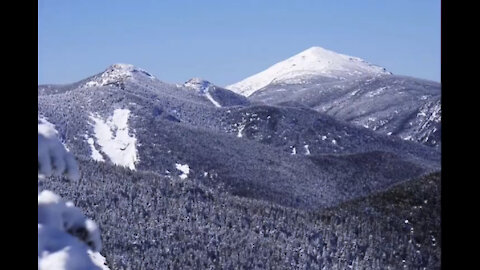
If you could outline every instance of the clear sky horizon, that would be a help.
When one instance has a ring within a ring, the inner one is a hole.
[[[171,83],[182,83],[193,77],[199,77],[221,86],[232,84],[261,71],[312,46],[318,46],[340,53],[362,58],[369,62],[383,67],[395,74],[411,76],[440,82],[441,66],[441,29],[440,0],[408,0],[396,1],[366,0],[362,1],[354,0],[331,1],[307,0],[292,1],[284,0],[244,1],[206,0],[202,1],[186,0],[92,1],[38,0],[38,83],[71,83],[103,71],[110,65],[116,63],[128,63],[147,70],[160,80]]]

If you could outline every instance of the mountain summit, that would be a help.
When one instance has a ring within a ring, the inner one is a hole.
[[[95,76],[90,80],[84,84],[84,87],[93,87],[102,86],[122,81],[128,78],[133,77],[133,74],[141,74],[151,79],[155,78],[154,76],[142,69],[136,67],[130,64],[117,63],[110,66],[103,72]]]
[[[201,93],[206,93],[213,84],[210,82],[197,77],[195,77],[190,79],[183,84],[183,86],[190,89],[195,90]]]
[[[254,92],[272,83],[302,83],[312,77],[324,77],[328,79],[341,80],[365,76],[389,75],[390,73],[385,68],[371,64],[360,58],[337,53],[320,47],[312,47],[304,51],[274,65],[263,71],[234,84],[225,87],[226,88],[246,96],[250,96]]]

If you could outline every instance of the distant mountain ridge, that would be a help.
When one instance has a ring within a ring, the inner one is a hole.
[[[387,75],[391,74],[385,68],[371,64],[360,58],[337,53],[320,47],[312,47],[272,66],[261,72],[251,76],[237,83],[226,86],[226,88],[249,97],[256,91],[272,83],[300,83],[305,82],[310,78],[319,76],[324,77],[328,80],[342,80],[350,78],[355,78],[363,76],[374,76]]]
[[[439,167],[439,153],[424,146],[377,134],[371,131],[356,127],[309,109],[284,106],[268,106],[252,103],[245,98],[230,91],[196,79],[183,85],[167,84],[142,72],[134,72],[135,66],[114,66],[119,71],[107,68],[108,73],[101,73],[70,85],[52,86],[38,96],[39,114],[56,126],[60,136],[74,153],[93,160],[124,166],[140,171],[154,171],[161,174],[180,174],[179,168],[189,172],[188,177],[205,177],[211,181],[218,178],[234,194],[274,201],[281,204],[298,207],[317,207],[334,204],[380,189],[386,188],[391,184],[435,170]],[[377,162],[374,157],[382,157],[381,162],[389,165],[374,173],[365,171],[358,165],[357,155],[362,155],[370,162]],[[351,191],[338,193],[337,186],[345,186],[354,170],[358,184],[348,187]],[[397,172],[385,178],[383,170]],[[370,182],[366,179],[378,176],[377,181]],[[296,186],[297,177],[303,183]],[[329,163],[328,169],[323,166],[323,162]],[[115,74],[111,78],[102,74]]]
[[[371,129],[383,134],[397,136],[403,139],[422,143],[429,146],[440,147],[441,143],[441,87],[440,83],[404,76],[393,75],[384,68],[371,64],[359,58],[336,53],[319,47],[313,47],[278,63],[263,71],[226,87],[249,98],[253,102],[259,102],[272,105],[289,103],[309,107],[317,111],[326,113],[338,119]]]
[[[271,84],[256,92],[248,98],[253,102],[260,102],[272,105],[288,102],[300,104],[320,112],[328,114],[338,119],[373,130],[379,133],[391,136],[397,136],[403,139],[422,143],[429,146],[440,147],[441,143],[441,96],[440,87],[438,83],[403,76],[389,75],[391,76],[369,77],[356,80],[341,81],[326,83],[321,79],[302,84]]]

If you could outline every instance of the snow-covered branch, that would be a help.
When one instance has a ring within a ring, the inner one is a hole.
[[[99,252],[102,247],[99,228],[95,222],[84,215],[80,209],[74,206],[73,202],[63,200],[60,196],[49,190],[38,190],[38,270],[61,270],[104,270],[109,268],[104,265],[105,259]],[[68,152],[58,138],[54,125],[43,119],[39,119],[38,130],[38,171],[39,177],[64,174],[72,180],[78,180],[80,176],[78,166],[72,154]]]

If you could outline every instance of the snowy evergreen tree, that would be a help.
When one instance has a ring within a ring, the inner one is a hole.
[[[99,228],[93,220],[89,219],[82,213],[81,209],[74,206],[73,202],[63,200],[60,196],[49,190],[40,191],[39,187],[38,194],[38,270],[103,270],[108,269],[104,264],[104,258],[100,254],[102,246]],[[71,180],[78,180],[80,176],[77,163],[71,153],[69,153],[58,139],[54,126],[43,119],[39,119],[38,132],[38,167],[39,179],[54,175],[58,176],[64,174]]]

